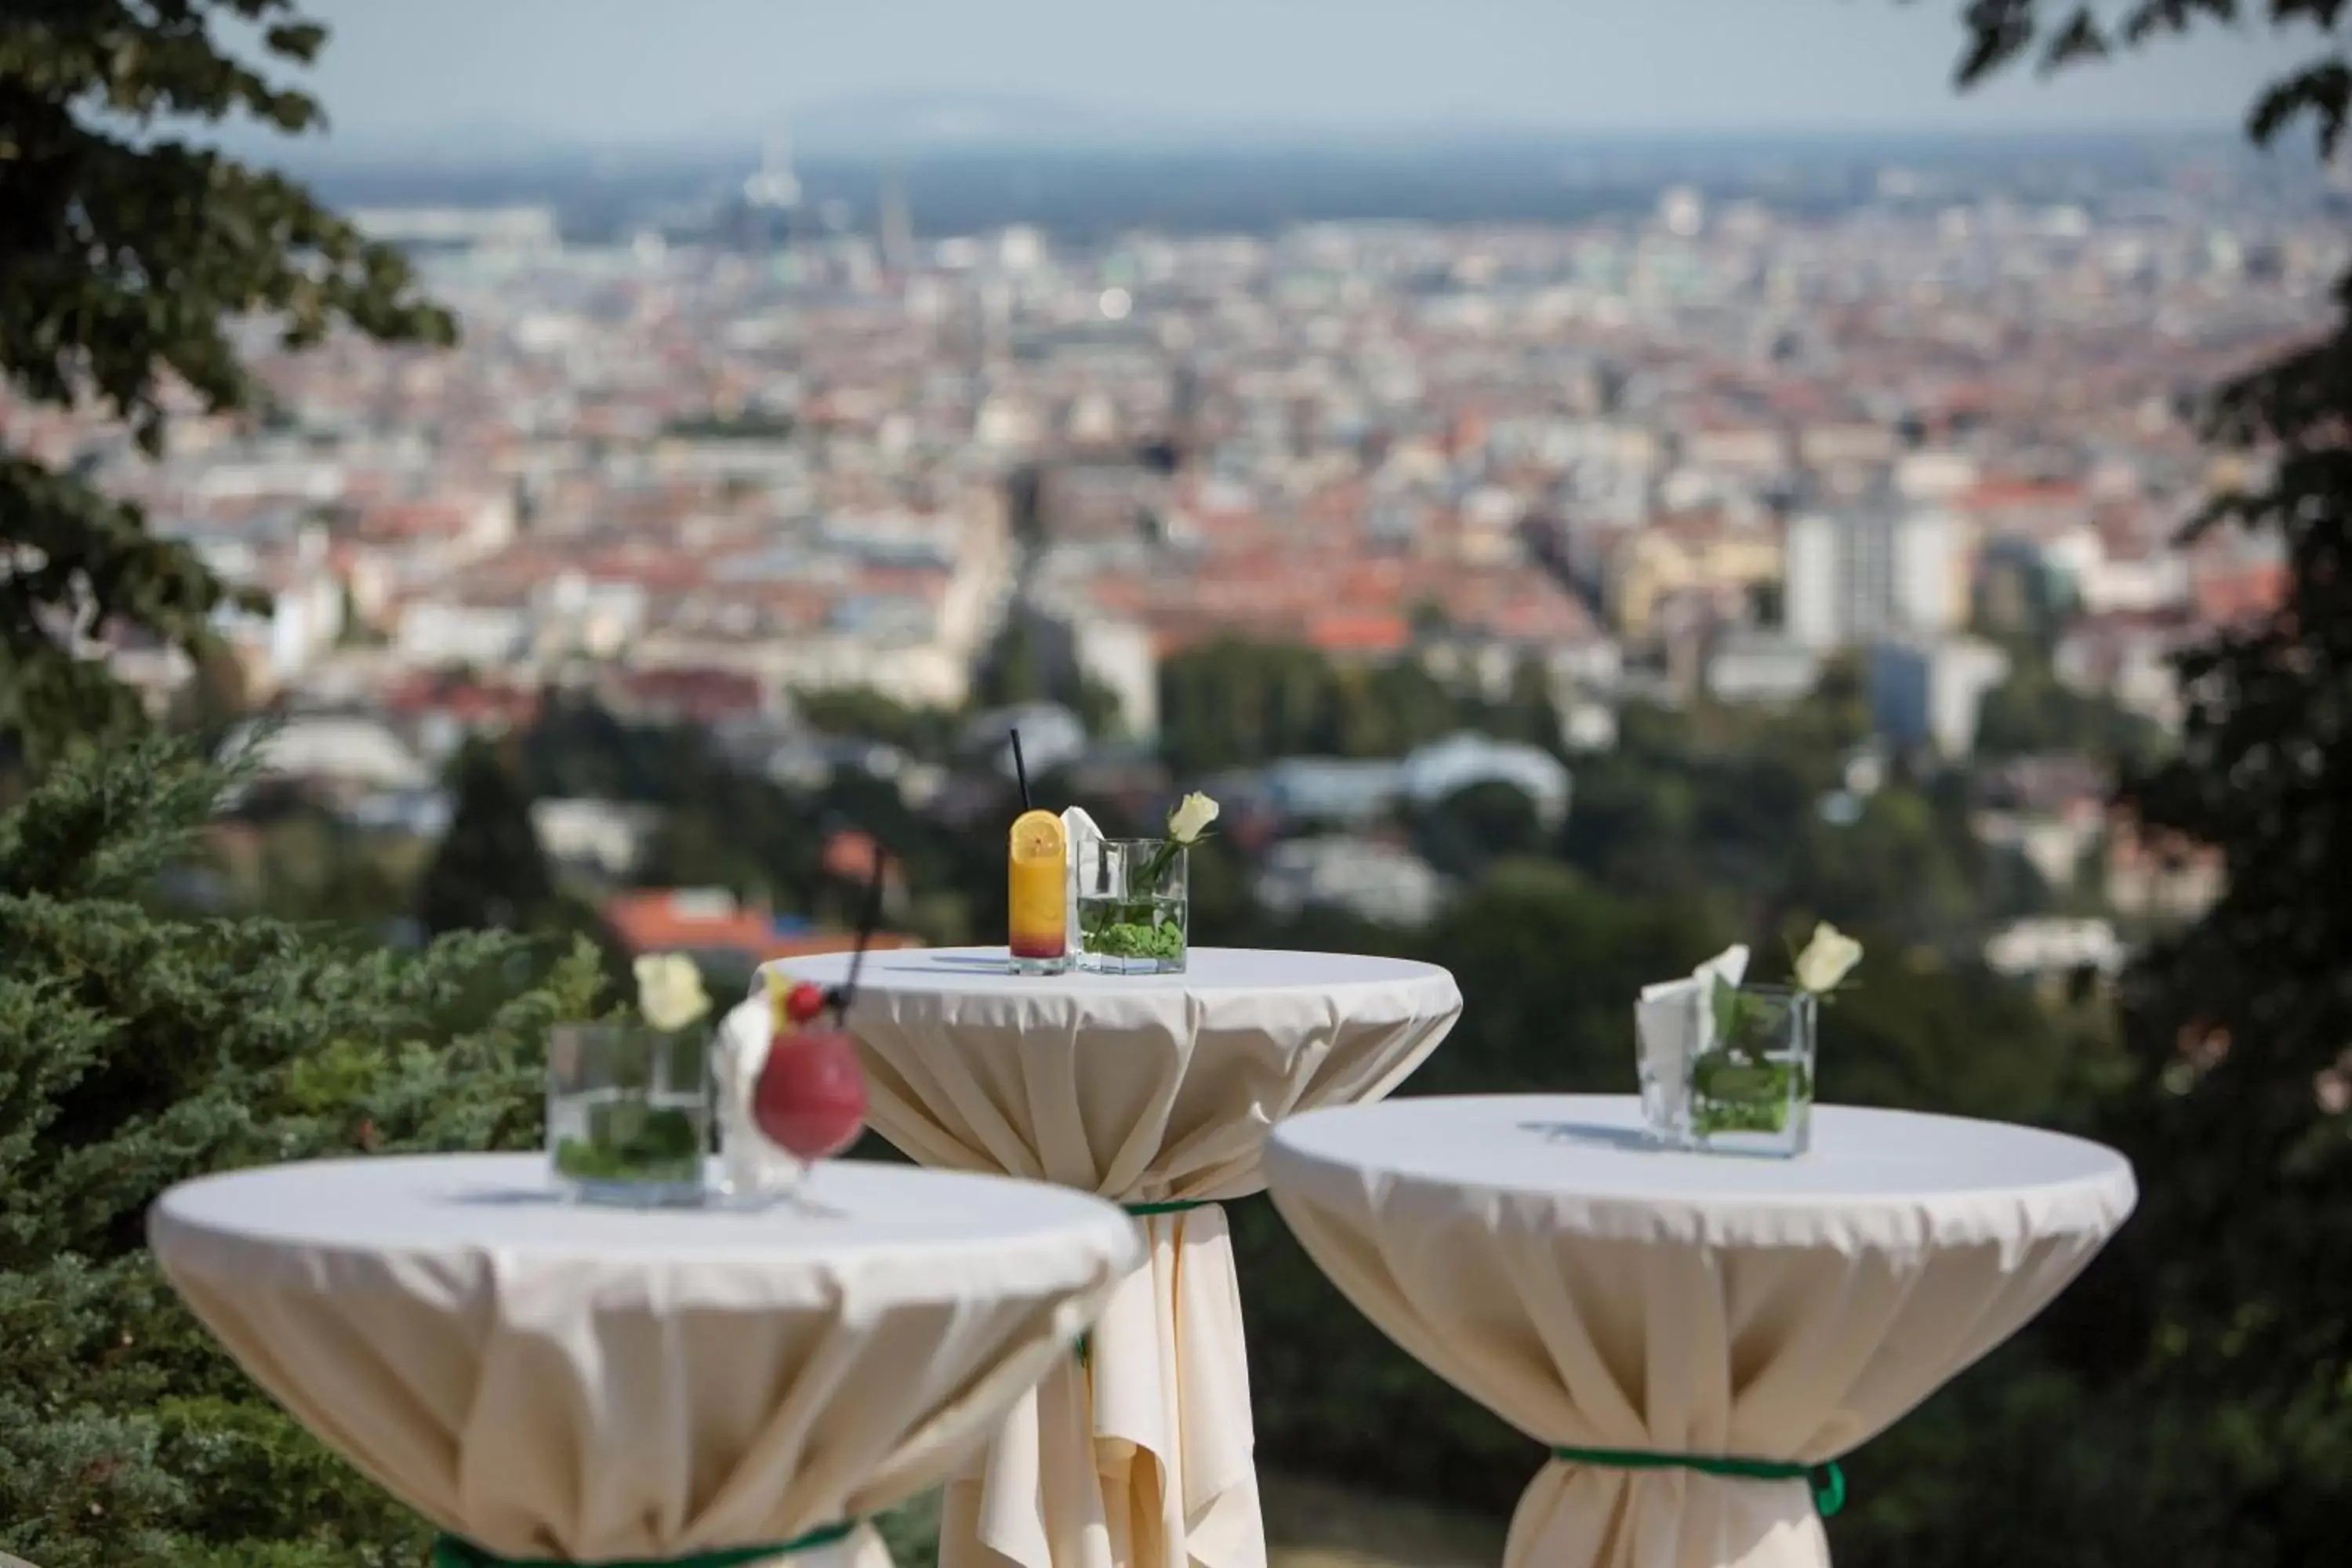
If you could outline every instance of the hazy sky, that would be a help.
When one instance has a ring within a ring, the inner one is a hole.
[[[343,144],[496,124],[550,137],[619,142],[741,135],[793,109],[910,89],[1008,93],[1196,119],[1423,126],[1457,117],[1594,130],[2090,127],[2234,128],[2257,86],[2312,50],[2258,33],[2158,48],[2146,58],[2082,69],[2046,85],[2027,74],[1961,99],[1950,92],[1961,0],[307,0],[334,32],[316,80]]]

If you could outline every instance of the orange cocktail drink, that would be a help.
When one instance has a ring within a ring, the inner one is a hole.
[[[1020,973],[1057,973],[1071,966],[1066,914],[1066,841],[1062,823],[1053,813],[1032,809],[1014,821],[1009,839],[1009,947],[1013,972]]]

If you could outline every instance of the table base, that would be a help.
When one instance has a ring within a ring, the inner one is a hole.
[[[1265,1568],[1265,1546],[1255,1477],[1245,1349],[1229,1229],[1222,1207],[1210,1205],[1139,1218],[1150,1260],[1119,1285],[1092,1331],[1087,1359],[1072,1354],[1016,1405],[983,1455],[946,1489],[941,1520],[940,1568]]]
[[[789,1563],[793,1568],[892,1568],[892,1559],[876,1530],[864,1521],[814,1531],[800,1540],[769,1547],[720,1549],[674,1558],[602,1564],[597,1568],[782,1568]],[[430,1568],[562,1568],[562,1559],[516,1559],[501,1557],[446,1532],[436,1542]]]
[[[1727,1478],[1683,1469],[1633,1471],[1578,1465],[1557,1459],[1547,1465],[1527,1489],[1515,1510],[1505,1552],[1504,1568],[1829,1568],[1828,1544],[1810,1482],[1801,1478],[1770,1480]]]

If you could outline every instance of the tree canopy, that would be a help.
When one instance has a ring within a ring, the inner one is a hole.
[[[446,775],[452,804],[449,824],[421,877],[416,896],[416,916],[426,931],[436,935],[464,930],[529,930],[550,916],[556,900],[555,880],[539,840],[530,813],[531,799],[518,772],[495,742],[477,736],[463,743]]]
[[[315,343],[341,324],[385,340],[449,342],[456,333],[449,315],[418,298],[407,262],[321,205],[289,177],[250,166],[199,138],[226,122],[247,121],[295,135],[323,124],[318,101],[268,73],[313,62],[327,35],[290,0],[12,0],[0,13],[0,374],[32,401],[101,411],[123,420],[144,450],[163,450],[171,403],[183,394],[213,414],[254,408],[259,392],[233,337],[241,320],[268,321],[289,347]],[[0,731],[37,755],[135,718],[135,706],[93,655],[92,636],[132,626],[198,653],[230,592],[184,543],[154,536],[138,509],[108,498],[81,477],[0,447]]]
[[[2213,441],[2261,456],[2252,486],[2216,496],[2190,532],[2231,526],[2277,536],[2288,564],[2285,598],[2267,614],[2214,629],[2177,660],[2187,712],[2178,752],[2126,780],[2120,798],[2146,831],[2219,847],[2227,879],[2218,904],[2189,929],[2145,952],[2130,971],[2124,995],[2129,1079],[2101,1103],[2095,1125],[2133,1156],[2144,1181],[2142,1212],[2058,1314],[2050,1337],[2084,1394],[2069,1461],[2024,1483],[2016,1532],[1978,1542],[1987,1559],[2059,1562],[2208,1561],[2252,1565],[2315,1562],[2342,1549],[2341,1500],[2352,1487],[2352,279],[2337,287],[2338,319],[2307,345],[2217,388],[2205,416]],[[2347,0],[2141,0],[2117,7],[1978,0],[1965,9],[1964,85],[2030,58],[2049,72],[2213,27],[2256,22],[2315,41],[2314,57],[2257,96],[2245,122],[2258,145],[2305,125],[2321,157],[2338,153],[2352,83],[2341,39]],[[2049,1386],[2011,1409],[2021,1433],[2050,1419]]]
[[[2044,75],[2129,50],[2184,38],[2216,26],[2232,27],[2261,19],[2281,32],[2314,31],[2333,40],[2347,12],[2347,0],[2126,0],[2123,4],[2098,5],[2074,0],[1967,0],[1960,14],[1969,39],[1956,70],[1956,82],[1963,90],[2030,58]],[[2340,47],[2324,47],[2315,58],[2268,86],[2250,107],[2246,118],[2247,133],[2257,144],[2267,145],[2287,128],[2308,121],[2320,154],[2332,156],[2342,137],[2352,100],[2352,68]]]

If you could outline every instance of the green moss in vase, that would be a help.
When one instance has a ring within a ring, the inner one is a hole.
[[[572,1179],[621,1182],[692,1182],[699,1178],[702,1154],[699,1131],[692,1115],[681,1109],[648,1105],[644,1100],[625,1100],[590,1109],[588,1138],[563,1138],[557,1146],[554,1163],[561,1173]]]

